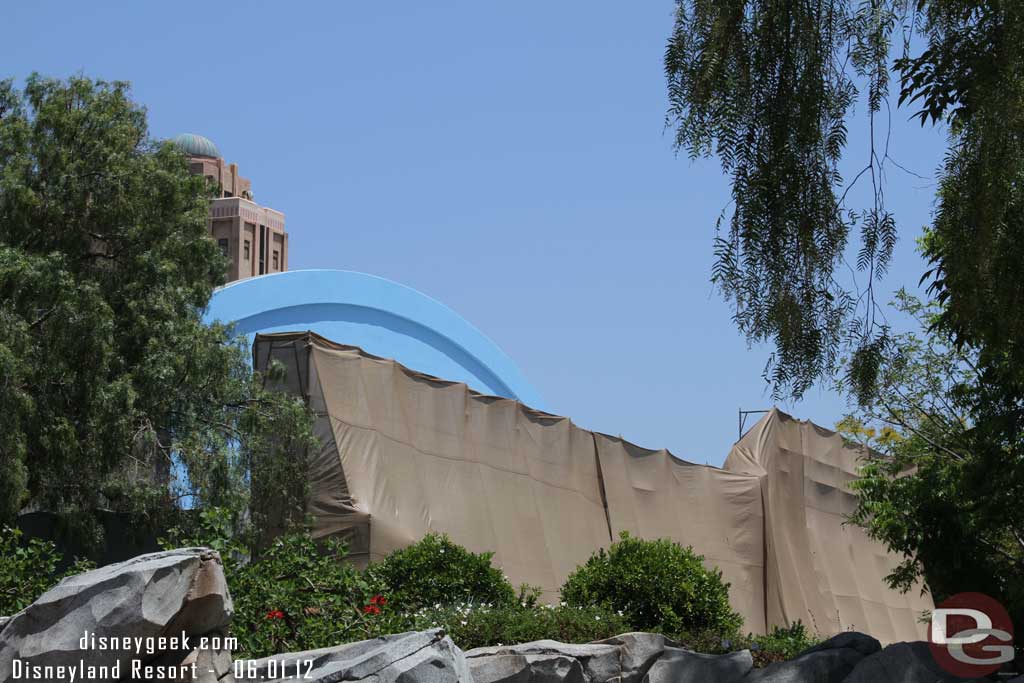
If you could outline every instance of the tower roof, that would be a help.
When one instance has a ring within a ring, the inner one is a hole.
[[[192,156],[204,156],[218,158],[221,156],[215,144],[207,138],[193,133],[183,133],[174,138],[174,143],[185,153]]]

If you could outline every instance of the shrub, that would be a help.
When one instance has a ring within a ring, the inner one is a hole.
[[[258,658],[282,652],[315,649],[370,637],[387,628],[388,618],[375,618],[392,612],[387,600],[365,576],[346,561],[347,548],[341,541],[330,541],[321,546],[305,533],[297,532],[279,536],[255,559],[250,558],[247,539],[227,508],[212,508],[203,511],[186,525],[172,528],[160,544],[166,548],[204,546],[219,551],[235,610],[230,633],[239,641],[235,656],[241,658]]]
[[[447,535],[429,534],[420,541],[406,548],[395,551],[381,562],[370,567],[368,573],[372,580],[379,583],[392,600],[406,610],[463,603],[488,604],[495,606],[510,606],[516,603],[516,592],[501,570],[491,565],[492,553],[475,554],[452,542]]]
[[[12,615],[22,610],[65,577],[94,568],[91,562],[79,560],[65,572],[59,574],[57,569],[63,558],[52,542],[34,539],[23,542],[21,530],[5,526],[0,531],[0,615]]]
[[[623,617],[603,607],[532,606],[520,604],[503,607],[491,607],[487,605],[464,604],[435,608],[425,608],[411,614],[407,626],[411,631],[440,627],[463,649],[500,645],[509,645],[545,639],[551,639],[569,643],[584,643],[611,637],[632,630]]]
[[[719,633],[712,631],[691,632],[678,635],[678,640],[682,646],[695,651],[710,654],[721,654],[743,649],[750,649],[753,658],[755,668],[760,668],[772,663],[791,659],[821,641],[809,635],[802,622],[798,621],[788,628],[774,627],[769,634],[756,636],[752,635],[724,637]]]
[[[650,540],[637,539],[623,533],[607,552],[602,549],[574,571],[561,589],[562,599],[571,606],[581,607],[600,606],[622,613],[634,628],[665,633],[669,635],[698,631],[711,631],[728,638],[737,633],[743,619],[730,608],[728,600],[728,583],[723,582],[720,571],[704,568],[702,557],[668,539]]]
[[[791,659],[811,647],[818,644],[820,640],[809,634],[802,622],[798,620],[788,628],[774,627],[770,634],[752,637],[750,644],[745,646],[752,650],[756,666],[765,666],[771,663]]]
[[[380,628],[375,619],[387,609],[387,600],[377,592],[361,573],[344,560],[348,550],[342,542],[330,542],[322,549],[307,535],[291,534],[277,538],[256,561],[229,568],[227,577],[235,608],[231,634],[238,639],[237,657],[256,658],[282,652],[314,649],[367,638],[377,633]]]

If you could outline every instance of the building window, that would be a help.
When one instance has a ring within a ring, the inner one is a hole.
[[[250,240],[244,240],[244,260],[248,261],[250,258]]]
[[[219,247],[224,255],[225,256],[229,256],[229,240],[225,238],[220,238],[218,242]]]
[[[275,270],[279,270],[279,252],[274,249],[272,258],[273,268]]]
[[[258,274],[262,275],[266,272],[267,230],[265,225],[259,225],[259,241],[260,249],[258,259]]]

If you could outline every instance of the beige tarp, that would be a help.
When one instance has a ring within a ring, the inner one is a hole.
[[[730,585],[730,600],[733,608],[743,616],[746,629],[757,634],[765,632],[763,512],[759,477],[725,471],[712,467],[684,462],[665,450],[655,451],[640,448],[623,440],[596,433],[595,437],[603,475],[611,527],[616,537],[622,530],[643,538],[668,538],[692,547],[705,557],[706,564],[718,567]]]
[[[312,512],[316,517],[316,536],[330,535],[349,524],[350,509],[370,513],[369,558],[374,561],[435,531],[447,533],[454,541],[476,552],[494,551],[494,560],[516,585],[524,582],[542,587],[545,601],[557,601],[558,589],[569,573],[609,540],[591,433],[574,426],[569,419],[534,411],[513,400],[479,395],[460,383],[444,381],[409,370],[402,365],[315,337],[284,335],[267,344],[278,359],[308,356],[313,406],[323,401],[335,442],[311,460]]]
[[[799,619],[822,635],[851,629],[867,632],[884,642],[925,639],[927,626],[918,622],[921,613],[933,608],[931,597],[921,594],[920,586],[903,595],[886,587],[883,579],[896,565],[898,559],[854,524],[843,524],[857,502],[848,485],[855,479],[859,459],[866,456],[863,451],[845,446],[840,435],[773,410],[735,444],[723,467],[728,471],[756,475],[761,479],[765,508],[766,574],[766,615],[768,624],[789,624]]]
[[[745,619],[745,630],[757,633],[801,619],[824,635],[849,627],[863,628],[885,642],[919,637],[913,611],[930,608],[930,599],[900,595],[886,588],[881,578],[895,562],[881,546],[841,522],[853,499],[845,488],[855,472],[855,454],[835,437],[773,411],[735,445],[724,469],[685,463],[665,451],[648,451],[617,438],[582,430],[568,419],[533,410],[513,400],[481,395],[460,384],[418,373],[396,363],[306,332],[258,335],[253,349],[256,368],[265,369],[273,358],[288,369],[281,388],[303,395],[316,414],[320,450],[308,455],[314,536],[350,538],[356,561],[377,560],[433,531],[447,533],[454,541],[476,552],[490,551],[512,582],[541,586],[544,601],[556,602],[560,586],[575,567],[624,531],[645,538],[667,537],[692,547],[729,580],[731,604]]]

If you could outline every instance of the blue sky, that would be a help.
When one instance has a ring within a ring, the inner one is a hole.
[[[256,200],[285,212],[291,240],[290,267],[354,269],[398,280],[445,302],[494,339],[519,364],[555,411],[590,429],[619,434],[646,447],[667,447],[683,459],[720,465],[737,435],[737,408],[756,409],[772,405],[760,372],[771,349],[748,346],[730,321],[730,309],[709,284],[715,220],[728,199],[728,184],[716,161],[676,156],[664,124],[666,97],[661,59],[674,14],[668,0],[637,2],[242,3],[41,2],[5,4],[0,77],[74,74],[132,81],[134,97],[148,108],[152,135],[205,134],[252,181]],[[890,154],[926,180],[891,169],[887,194],[902,234],[885,290],[916,284],[924,267],[912,244],[934,208],[934,174],[945,148],[944,133],[908,121],[910,111],[894,111]],[[828,390],[813,389],[800,403],[779,405],[789,412],[831,427],[842,413],[843,401]],[[859,117],[851,130],[848,177],[867,160],[866,118]]]

